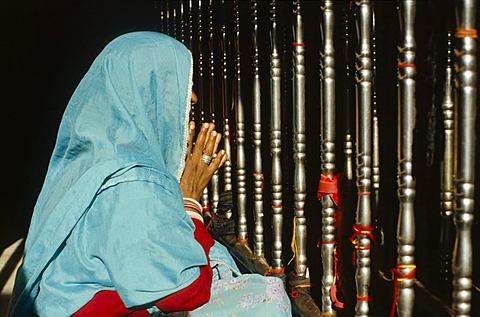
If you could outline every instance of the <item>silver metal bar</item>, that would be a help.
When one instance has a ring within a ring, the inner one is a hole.
[[[452,306],[455,316],[470,316],[471,305],[472,271],[472,236],[471,229],[474,218],[475,149],[475,127],[477,104],[477,55],[476,6],[476,0],[463,0],[456,2],[457,29],[455,35],[457,39],[456,44],[456,72],[457,122],[456,127],[458,144],[456,146],[455,154],[456,170],[455,174],[456,180],[456,193],[454,209],[454,221],[456,229],[456,238],[453,256],[453,301]]]
[[[230,125],[230,110],[232,103],[232,101],[229,97],[228,89],[229,85],[228,79],[227,60],[228,43],[226,37],[226,28],[225,17],[223,20],[221,31],[222,62],[222,100],[223,122],[223,135],[224,149],[226,152],[228,158],[224,165],[223,171],[224,191],[232,191],[232,164],[231,160]],[[231,210],[226,213],[226,218],[231,218],[232,214]],[[225,5],[224,1],[222,1],[222,7],[226,6]]]
[[[335,174],[335,85],[334,32],[335,17],[333,4],[333,0],[324,0],[321,8],[323,17],[322,22],[322,30],[323,46],[321,54],[322,66],[322,110],[321,116],[322,138],[321,165],[322,175],[327,177],[333,181]],[[326,195],[321,198],[322,209],[321,254],[323,267],[322,284],[322,312],[325,314],[331,314],[335,313],[332,306],[331,289],[335,281],[335,261],[334,257],[335,241],[335,216],[336,206],[334,201],[330,195]]]
[[[189,0],[188,13],[188,19],[187,23],[188,33],[188,45],[191,52],[193,52],[193,0]]]
[[[160,6],[160,25],[159,32],[164,33],[165,31],[165,10],[164,6],[163,1],[160,1],[159,8]]]
[[[247,214],[247,177],[245,151],[245,117],[243,104],[242,100],[241,79],[240,41],[240,12],[238,6],[238,0],[233,2],[235,18],[234,26],[235,30],[234,42],[235,50],[235,110],[236,119],[235,117],[237,156],[236,162],[237,186],[237,211],[238,215],[237,226],[237,236],[239,240],[246,241],[248,237]]]
[[[214,45],[213,10],[213,2],[214,1],[210,0],[208,8],[209,16],[209,22],[208,26],[209,34],[209,40],[208,42],[210,54],[209,57],[209,91],[210,121],[216,125],[215,112],[215,66]],[[217,169],[212,177],[210,184],[211,194],[211,202],[212,210],[213,214],[216,214],[220,194],[219,173]]]
[[[204,92],[204,72],[203,65],[204,67],[203,50],[203,24],[202,19],[203,15],[202,8],[202,0],[199,0],[198,3],[198,61],[198,102],[201,107],[200,120],[203,124],[203,122],[207,121],[205,107],[206,109],[207,104]],[[201,202],[204,213],[208,215],[211,213],[211,207],[209,195],[209,189],[207,185],[202,194]]]
[[[185,39],[186,41],[185,34],[185,27],[184,8],[184,1],[182,0],[180,0],[180,23],[180,41],[185,44]]]
[[[177,28],[177,11],[175,7],[173,7],[173,13],[172,17],[173,25],[173,30],[172,37],[175,37],[173,38],[178,39]]]
[[[399,102],[398,109],[398,175],[397,179],[398,185],[399,213],[397,231],[397,264],[395,280],[397,287],[397,313],[399,317],[412,315],[415,296],[414,289],[415,263],[414,254],[415,248],[414,244],[415,238],[414,204],[415,192],[415,182],[413,172],[413,145],[415,121],[415,78],[416,71],[415,64],[415,53],[416,47],[414,29],[414,25],[416,9],[416,0],[404,0],[400,2],[399,8],[402,42],[398,49],[398,98]]]
[[[353,180],[354,161],[354,142],[352,134],[351,118],[353,101],[352,103],[351,86],[353,75],[351,68],[351,64],[352,62],[350,53],[351,37],[350,26],[351,28],[353,17],[353,8],[348,2],[345,9],[344,24],[344,30],[343,34],[345,43],[344,50],[345,69],[344,78],[344,102],[346,123],[344,146],[345,166],[344,170],[347,180]]]
[[[374,213],[376,216],[374,220],[374,226],[378,227],[378,216],[377,211],[379,202],[380,178],[380,148],[379,137],[380,139],[378,110],[376,84],[376,76],[377,74],[376,69],[377,65],[376,46],[376,24],[374,7],[372,4],[372,34],[371,38],[372,48],[372,66],[373,70],[372,85],[372,106],[373,124],[372,128],[373,136],[372,175],[373,199],[374,197],[373,205]],[[383,235],[382,228],[380,230],[381,237]]]
[[[307,257],[306,250],[307,230],[305,212],[306,186],[305,160],[306,154],[305,150],[306,146],[305,121],[305,75],[303,29],[303,25],[300,7],[300,0],[294,1],[295,10],[294,8],[294,66],[293,91],[294,111],[293,115],[294,159],[295,166],[294,171],[294,191],[295,233],[294,231],[296,246],[296,258],[295,273],[297,277],[306,277],[307,269]]]
[[[371,107],[372,93],[371,29],[372,21],[371,4],[369,0],[357,1],[357,24],[358,44],[356,56],[356,94],[357,136],[356,141],[357,163],[356,173],[358,198],[357,202],[356,221],[354,228],[354,242],[356,251],[356,270],[355,274],[357,297],[355,308],[356,316],[365,317],[369,315],[369,292],[371,276],[371,251],[370,253],[372,235],[371,218],[371,200],[370,196],[372,172],[372,111]]]
[[[282,246],[283,247],[282,237],[283,225],[283,198],[281,154],[282,154],[282,135],[281,126],[282,122],[281,111],[281,65],[280,56],[277,47],[277,32],[276,9],[276,0],[270,1],[271,13],[271,22],[272,24],[270,36],[271,42],[270,68],[270,83],[271,105],[270,134],[270,150],[272,163],[271,167],[272,207],[272,227],[273,231],[272,256],[272,268],[276,271],[284,270]]]
[[[453,240],[453,220],[455,195],[454,174],[454,158],[455,142],[454,138],[455,120],[453,89],[452,85],[453,81],[452,38],[452,32],[449,31],[447,37],[447,64],[445,72],[444,97],[442,104],[444,131],[444,149],[443,160],[441,163],[441,177],[440,228],[440,278],[445,282],[449,282],[452,273],[451,264],[452,266]]]
[[[166,21],[165,34],[170,35],[170,22],[171,24],[170,17],[170,5],[169,0],[166,0],[165,3]]]
[[[254,167],[253,171],[254,183],[254,254],[258,256],[263,256],[264,254],[263,220],[264,216],[263,211],[263,181],[262,156],[262,124],[261,119],[262,115],[261,108],[261,91],[259,69],[259,53],[257,40],[258,26],[257,0],[251,0],[251,11],[253,31],[252,36],[253,58],[253,80],[252,95],[253,133]]]

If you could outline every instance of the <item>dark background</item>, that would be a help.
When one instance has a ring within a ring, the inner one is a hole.
[[[121,34],[136,30],[158,30],[162,28],[159,12],[166,2],[154,1],[99,0],[67,1],[0,0],[0,54],[2,113],[2,173],[0,241],[2,250],[26,234],[32,210],[43,181],[62,113],[72,93],[95,57],[109,41]],[[451,281],[440,277],[439,241],[440,221],[440,167],[443,145],[441,104],[446,56],[446,31],[453,26],[453,9],[451,1],[418,1],[416,20],[417,63],[416,91],[417,113],[414,152],[416,187],[415,213],[417,278],[426,288],[417,286],[415,316],[444,316],[451,301]],[[385,233],[385,245],[374,249],[373,268],[389,275],[396,262],[396,225],[398,216],[397,183],[397,103],[396,86],[397,46],[400,42],[397,1],[376,1],[377,49],[376,87],[381,137],[381,199],[379,209],[374,215],[379,230],[382,226]],[[307,192],[306,213],[308,221],[309,243],[308,253],[313,295],[319,305],[321,262],[316,243],[319,237],[321,211],[316,194],[320,171],[319,113],[318,102],[320,34],[319,27],[320,1],[304,1],[302,6],[305,28],[307,83]],[[284,138],[282,145],[283,153],[285,232],[285,263],[290,259],[291,224],[293,211],[292,98],[292,40],[291,1],[278,1],[278,10],[280,46],[282,61]],[[270,206],[269,127],[269,2],[259,1],[259,31],[260,69],[264,110],[263,136],[265,187],[265,206]],[[345,87],[354,88],[345,76],[345,50],[342,36],[345,1],[336,1],[336,25],[337,131],[337,169],[340,174],[344,169],[343,140],[346,127]],[[247,127],[247,158],[250,168],[252,163],[251,106],[252,61],[250,7],[249,1],[240,1],[241,21],[242,87]],[[355,216],[355,189],[353,184],[344,184],[346,201],[341,225],[344,261],[345,316],[351,316],[354,300],[353,267],[349,266],[351,247],[348,242]],[[391,305],[392,284],[373,273],[372,282],[372,315],[386,316]],[[474,252],[474,284],[480,285],[479,254],[479,181],[477,155],[475,222],[472,229]],[[473,316],[479,313],[479,292],[473,289]],[[225,15],[230,16],[228,8],[216,14],[216,28]],[[266,212],[266,242],[270,241],[268,212]],[[350,59],[355,48],[354,39],[349,51]],[[248,188],[253,188],[253,180],[249,174]],[[170,1],[172,6],[178,6],[178,1]]]

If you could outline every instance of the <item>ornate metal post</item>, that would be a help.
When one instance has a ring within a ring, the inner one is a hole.
[[[215,69],[214,42],[213,13],[213,2],[214,1],[210,0],[208,8],[209,16],[209,25],[208,23],[209,37],[208,42],[210,54],[209,57],[209,92],[210,118],[212,123],[216,124],[215,113]],[[211,201],[213,215],[217,212],[217,208],[219,200],[219,174],[218,169],[214,174],[212,178],[210,183],[211,195]]]
[[[180,0],[180,17],[179,21],[180,27],[180,31],[179,38],[182,43],[186,44],[185,32],[185,28],[184,9],[184,1],[182,0]]]
[[[264,216],[263,211],[263,182],[262,157],[261,149],[262,145],[262,126],[261,119],[262,115],[261,106],[261,92],[259,70],[259,63],[258,58],[259,53],[257,40],[258,26],[257,0],[251,0],[251,9],[253,29],[252,39],[253,53],[253,89],[252,87],[253,98],[252,102],[254,157],[254,170],[253,174],[254,178],[254,254],[257,256],[264,256],[263,220]]]
[[[274,273],[282,273],[284,269],[282,253],[283,210],[282,175],[281,155],[282,149],[281,112],[281,65],[280,56],[277,47],[277,32],[276,9],[276,0],[270,1],[271,11],[271,18],[272,26],[270,35],[271,41],[270,70],[271,115],[270,130],[270,148],[272,160],[272,174],[271,178],[272,196],[272,227],[273,231],[272,256],[272,268]]]
[[[372,42],[372,66],[373,70],[372,85],[372,99],[373,123],[372,127],[373,137],[373,146],[372,165],[373,209],[375,215],[374,220],[374,226],[378,227],[378,212],[380,181],[380,145],[379,140],[380,136],[379,127],[379,120],[377,107],[376,74],[377,61],[376,54],[376,24],[374,7],[372,4],[372,34],[371,38]],[[383,238],[383,232],[380,228],[380,234]]]
[[[414,215],[415,182],[413,172],[413,133],[415,125],[415,75],[416,71],[415,64],[415,52],[416,46],[414,34],[414,24],[416,9],[416,2],[412,0],[402,0],[399,9],[401,30],[403,35],[403,41],[399,47],[398,82],[398,118],[398,198],[400,203],[397,232],[397,267],[395,271],[395,300],[398,316],[411,316],[413,309],[415,295],[413,287],[416,267],[414,257],[415,226]]]
[[[295,272],[297,276],[305,277],[307,273],[307,263],[306,246],[307,230],[305,212],[306,185],[305,164],[305,149],[306,145],[305,141],[306,137],[305,132],[305,75],[304,54],[303,31],[303,26],[300,8],[300,0],[294,2],[295,7],[294,12],[296,21],[294,31],[295,29],[294,56],[294,78],[293,82],[294,86],[294,123],[293,127],[294,131],[294,160],[295,164],[294,179],[295,233],[294,231],[296,246],[295,254],[296,260]]]
[[[187,23],[188,31],[188,46],[191,52],[193,52],[193,0],[189,0],[188,13],[188,19]]]
[[[166,0],[165,3],[165,15],[166,21],[165,34],[170,35],[170,25],[171,21],[170,16],[170,5],[169,0]]]
[[[201,107],[200,120],[202,123],[207,121],[205,108],[206,110],[207,104],[206,99],[204,93],[204,73],[203,69],[204,64],[203,53],[203,27],[202,18],[203,14],[202,9],[202,0],[199,0],[198,3],[198,82],[198,101]],[[211,206],[209,196],[209,190],[208,185],[204,190],[201,199],[201,203],[205,214],[209,215],[211,211]]]
[[[223,121],[223,136],[224,148],[226,152],[228,158],[224,165],[223,173],[224,179],[224,190],[228,191],[232,190],[232,171],[231,154],[230,131],[230,118],[231,100],[229,97],[228,86],[229,88],[227,65],[227,59],[228,43],[226,37],[226,27],[225,18],[222,18],[223,22],[221,32],[221,46],[223,55],[222,56],[222,99]],[[226,213],[227,218],[230,218],[232,216],[232,212],[230,211]],[[222,7],[226,6],[225,5],[224,1],[222,1]]]
[[[453,83],[452,36],[451,30],[447,36],[447,65],[445,73],[444,96],[442,105],[444,129],[444,151],[443,160],[441,164],[441,191],[440,214],[441,218],[440,229],[440,278],[445,282],[449,282],[451,278],[451,267],[452,263],[453,241],[454,226],[453,221],[455,192],[454,179],[454,156],[455,142],[454,137],[455,121],[453,92],[452,81]]]
[[[172,36],[173,37],[177,39],[178,39],[177,28],[177,11],[175,7],[173,7],[172,21],[172,25],[173,29]]]
[[[295,262],[295,266],[294,270],[289,277],[289,284],[291,288],[291,296],[294,307],[308,316],[317,316],[321,314],[320,310],[315,303],[309,292],[310,288],[310,280],[307,263],[306,245],[307,239],[307,221],[305,216],[306,182],[305,159],[306,155],[305,92],[305,58],[304,56],[305,46],[303,38],[303,25],[300,0],[293,1],[294,7],[293,13],[294,17],[293,68],[293,117],[294,173],[294,222],[292,248],[294,252]],[[299,296],[293,296],[296,292]]]
[[[370,0],[362,0],[357,2],[358,10],[357,21],[357,28],[358,44],[356,56],[356,74],[357,82],[356,86],[357,112],[357,137],[356,141],[357,163],[357,192],[358,196],[356,218],[352,240],[355,246],[356,258],[356,271],[355,275],[357,294],[357,300],[355,308],[356,316],[365,317],[369,315],[369,292],[371,276],[371,240],[373,239],[371,221],[371,202],[370,198],[372,170],[372,111],[371,107],[372,91],[372,74],[371,43],[370,39],[372,19]]]
[[[455,153],[456,169],[455,173],[456,181],[456,190],[454,210],[454,221],[456,229],[456,238],[453,256],[453,302],[452,306],[455,316],[469,316],[471,308],[472,268],[472,245],[471,228],[474,217],[474,188],[475,166],[475,126],[477,103],[477,34],[475,21],[476,15],[476,0],[464,0],[456,2],[457,27],[455,35],[456,39],[456,105],[457,109],[456,136],[457,143]]]
[[[322,136],[321,167],[322,173],[319,188],[319,194],[321,194],[322,211],[321,254],[323,267],[322,284],[322,311],[324,316],[331,316],[336,314],[332,306],[331,289],[335,281],[335,261],[334,257],[335,241],[335,214],[337,201],[334,200],[337,194],[337,188],[335,170],[335,71],[334,48],[334,27],[335,19],[332,0],[324,0],[322,8],[323,17],[322,21],[323,49],[321,53],[322,67],[321,79],[322,89],[322,109],[321,118]]]
[[[351,121],[352,113],[351,107],[352,107],[351,91],[350,89],[352,81],[352,75],[351,64],[352,62],[350,53],[351,37],[350,28],[352,24],[351,22],[353,10],[351,2],[347,6],[344,19],[344,33],[343,33],[345,45],[344,50],[345,67],[344,84],[345,119],[346,129],[344,144],[345,166],[345,172],[347,180],[353,180],[354,161],[353,163],[354,149]]]
[[[160,15],[160,23],[159,32],[164,33],[165,33],[165,17],[164,6],[163,1],[159,1]]]
[[[237,236],[240,241],[246,241],[248,236],[247,218],[246,209],[246,203],[247,199],[246,194],[247,190],[246,185],[246,169],[245,146],[245,126],[244,107],[242,102],[241,85],[241,67],[240,44],[240,16],[238,4],[238,0],[234,0],[234,15],[235,22],[234,27],[235,31],[234,42],[236,58],[235,69],[235,98],[236,120],[236,162],[237,196],[237,211],[238,215],[237,226]]]

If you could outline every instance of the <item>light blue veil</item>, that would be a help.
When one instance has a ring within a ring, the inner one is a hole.
[[[10,316],[24,316],[29,314],[38,291],[39,282],[45,269],[61,250],[72,230],[87,212],[97,197],[108,183],[122,182],[122,174],[137,169],[149,169],[166,173],[179,180],[184,168],[192,83],[192,61],[190,53],[183,44],[163,34],[148,31],[129,33],[118,37],[108,44],[95,60],[73,94],[63,115],[54,149],[43,186],[35,206],[26,242],[23,262],[17,274],[9,312]]]

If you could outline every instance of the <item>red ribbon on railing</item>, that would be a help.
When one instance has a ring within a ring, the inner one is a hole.
[[[455,32],[455,37],[460,38],[467,38],[467,37],[476,39],[478,38],[477,31],[476,29],[469,29],[461,28],[457,28]]]
[[[397,305],[398,293],[398,285],[400,281],[405,280],[413,280],[415,277],[416,270],[416,266],[414,265],[407,265],[397,264],[396,268],[391,269],[391,271],[394,275],[394,298],[392,307],[391,312],[391,317],[394,317]],[[403,274],[402,271],[406,269],[410,269],[411,271],[407,274]]]
[[[374,241],[374,236],[372,232],[374,228],[370,226],[366,227],[361,226],[357,224],[354,224],[353,227],[354,232],[350,238],[351,243],[355,246],[355,250],[353,253],[353,263],[355,266],[356,260],[356,250],[369,250],[371,249],[371,245],[367,246],[359,246],[358,244],[357,237],[360,235],[365,235],[372,241]]]
[[[339,300],[338,299],[336,295],[337,293],[337,287],[336,282],[341,280],[340,279],[340,274],[338,268],[338,259],[337,250],[335,247],[334,252],[334,272],[335,280],[330,290],[330,294],[332,302],[334,306],[340,309],[344,309],[344,303]]]
[[[319,199],[323,197],[324,196],[328,195],[331,197],[337,207],[339,205],[338,184],[337,176],[335,175],[334,174],[333,179],[331,179],[327,176],[321,173],[321,177],[319,183],[317,194],[317,198]]]

